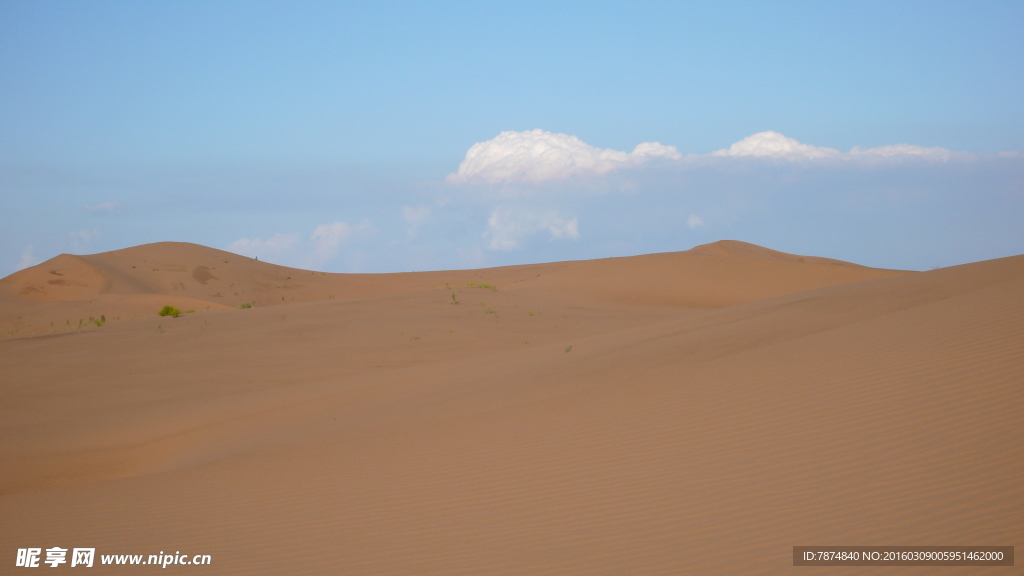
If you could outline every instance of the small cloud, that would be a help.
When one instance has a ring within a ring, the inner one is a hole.
[[[95,230],[85,230],[71,231],[69,234],[73,251],[78,252],[83,252],[89,250],[91,242],[100,236],[99,232]]]
[[[578,218],[574,218],[566,220],[555,217],[545,222],[543,226],[550,234],[553,239],[571,239],[575,240],[579,238],[578,223]]]
[[[488,218],[488,228],[483,237],[490,239],[489,250],[510,251],[520,248],[526,237],[546,231],[552,239],[578,239],[580,236],[578,228],[578,218],[565,219],[552,212],[540,216],[529,212],[511,212],[497,207]]]
[[[314,258],[320,263],[326,262],[336,255],[343,241],[349,238],[355,233],[370,230],[370,223],[365,220],[361,223],[354,226],[342,221],[317,226],[313,231],[310,237],[314,244]]]
[[[536,183],[567,178],[579,175],[602,175],[624,167],[636,166],[655,158],[680,159],[681,155],[674,147],[652,142],[638,144],[631,153],[594,147],[574,136],[535,129],[521,132],[505,131],[489,141],[477,143],[470,147],[456,173],[448,174],[447,181],[454,183],[480,183],[493,184],[507,182],[523,182]]]
[[[431,209],[425,205],[421,205],[416,207],[402,206],[402,213],[404,218],[409,225],[407,233],[410,238],[415,237],[421,224],[427,220],[431,214]]]
[[[91,241],[99,236],[99,232],[95,230],[91,230],[83,229],[84,230],[73,231],[69,233],[72,238],[76,240],[85,241]]]
[[[33,245],[27,245],[24,250],[19,261],[15,266],[14,270],[17,271],[39,264],[41,261],[34,256],[34,249]]]
[[[298,235],[294,234],[286,234],[278,233],[266,239],[254,238],[242,238],[235,241],[227,247],[228,251],[250,257],[258,257],[263,256],[265,261],[288,251],[294,247],[298,240]]]
[[[946,162],[950,160],[954,153],[947,149],[939,147],[924,147],[907,144],[896,144],[872,148],[864,149],[857,147],[852,148],[849,155],[854,156],[893,158],[904,157],[916,157],[922,159]]]
[[[789,159],[810,159],[833,158],[840,156],[841,152],[831,148],[818,147],[802,143],[794,139],[773,131],[764,131],[747,137],[733,144],[727,149],[718,150],[711,153],[712,156],[721,156],[742,157],[746,156],[759,157],[775,157]]]
[[[687,221],[687,226],[691,229],[695,229],[705,225],[704,220],[699,216],[691,213]]]
[[[314,243],[317,257],[326,260],[331,258],[336,252],[342,240],[351,235],[352,228],[349,224],[339,221],[331,224],[326,224],[317,226],[312,233],[311,239]]]
[[[919,160],[946,162],[956,157],[969,158],[972,154],[958,153],[939,147],[923,147],[904,143],[870,148],[853,147],[849,152],[845,153],[832,148],[813,146],[773,131],[765,131],[747,137],[733,144],[729,148],[712,152],[710,156],[747,157],[768,157],[789,160],[824,160],[831,159],[872,163],[881,161],[896,162]]]
[[[114,201],[107,201],[99,204],[93,205],[87,205],[86,209],[91,212],[114,212],[118,207],[118,203]]]
[[[354,226],[342,221],[337,221],[332,223],[319,225],[314,228],[308,237],[292,233],[277,233],[265,239],[259,238],[241,238],[231,243],[226,250],[249,257],[256,257],[262,260],[302,267],[310,267],[321,266],[335,257],[347,240],[360,233],[371,229],[368,220]]]

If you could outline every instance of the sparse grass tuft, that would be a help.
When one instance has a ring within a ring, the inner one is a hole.
[[[573,347],[572,345],[569,345],[565,350],[566,353],[568,353],[572,351]]]
[[[170,316],[175,318],[180,317],[181,311],[175,307],[169,305],[165,305],[159,312],[159,316]]]
[[[253,307],[253,303],[247,302],[239,305],[240,310],[241,309],[248,309]]]
[[[471,282],[467,282],[466,286],[471,287],[487,289],[492,291],[496,291],[496,286],[491,284],[483,283],[479,283],[479,284]]]
[[[456,305],[460,303],[457,301],[455,293],[453,292],[451,295],[451,302],[449,302],[453,305]]]

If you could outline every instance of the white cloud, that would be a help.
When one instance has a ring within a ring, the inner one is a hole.
[[[402,213],[404,218],[409,225],[407,232],[409,238],[416,237],[419,227],[431,216],[431,208],[421,205],[416,207],[402,206]]]
[[[834,159],[846,161],[891,161],[921,160],[946,162],[955,157],[970,157],[970,154],[956,153],[942,147],[924,147],[907,144],[898,144],[869,148],[854,147],[847,153],[831,148],[808,145],[773,131],[765,131],[747,137],[733,144],[729,148],[712,152],[710,156],[749,157],[769,157],[790,160],[813,160]]]
[[[853,156],[862,156],[869,157],[871,156],[889,158],[910,157],[915,157],[928,160],[947,162],[953,157],[954,153],[944,148],[938,147],[923,147],[907,144],[897,144],[865,149],[857,147],[853,147],[848,155]]]
[[[705,223],[703,219],[699,216],[691,213],[687,221],[687,226],[691,229],[695,229],[704,225]]]
[[[226,249],[231,252],[281,264],[302,267],[317,267],[323,265],[335,257],[350,239],[370,229],[370,222],[364,221],[355,225],[340,221],[316,226],[308,236],[291,233],[277,233],[265,239],[259,238],[241,238],[231,243]]]
[[[24,250],[19,261],[15,266],[14,270],[17,271],[33,266],[41,262],[41,261],[34,256],[34,247],[31,245],[27,245]]]
[[[777,157],[789,159],[809,159],[832,158],[842,155],[838,150],[805,144],[776,132],[772,131],[766,131],[751,135],[731,145],[728,149],[718,150],[711,153],[712,156],[727,156],[740,157],[744,156],[765,157]]]
[[[314,259],[320,264],[333,258],[337,253],[343,242],[358,232],[369,230],[370,224],[366,221],[354,226],[342,221],[337,221],[330,224],[319,225],[313,231],[310,237],[314,245]]]
[[[114,212],[118,207],[118,203],[114,201],[108,201],[93,205],[87,205],[86,209],[91,212]]]
[[[96,230],[89,230],[85,229],[81,230],[68,232],[71,240],[72,250],[76,252],[83,252],[88,251],[93,240],[99,237],[99,232]]]
[[[654,158],[676,163],[688,163],[710,158],[734,159],[751,158],[771,158],[792,161],[822,161],[826,160],[872,164],[911,161],[927,161],[946,162],[956,158],[969,158],[976,155],[953,152],[944,148],[899,144],[868,148],[854,147],[848,152],[807,144],[773,131],[765,131],[748,136],[726,148],[706,154],[681,155],[676,148],[655,142],[640,143],[630,152],[597,148],[571,135],[536,130],[521,132],[507,131],[488,141],[477,143],[470,147],[456,172],[448,175],[447,180],[452,183],[495,184],[520,182],[532,184],[586,175],[605,175],[623,168],[640,168]],[[1001,153],[1008,157],[1014,153]]]
[[[342,240],[348,237],[352,234],[352,226],[344,222],[338,221],[336,222],[317,226],[313,231],[310,237],[314,244],[315,248],[315,255],[320,259],[327,260],[334,256],[338,249]]]
[[[93,240],[99,236],[99,232],[95,230],[82,229],[84,230],[72,231],[69,234],[73,240],[77,240],[81,241],[88,242]]]
[[[279,256],[294,247],[298,240],[298,235],[294,234],[286,234],[278,233],[266,239],[254,238],[242,238],[235,241],[227,247],[228,251],[251,257],[256,257],[263,256],[265,260],[271,259],[275,256]]]
[[[655,142],[637,144],[632,153],[594,147],[574,136],[535,129],[523,132],[505,131],[489,141],[477,143],[470,147],[456,173],[450,174],[447,178],[450,183],[471,183],[538,182],[563,179],[573,176],[592,174],[600,175],[625,167],[640,165],[653,157],[677,160],[682,157],[675,148]]]
[[[490,241],[488,246],[490,250],[510,251],[522,247],[522,243],[527,237],[538,233],[547,232],[552,239],[570,239],[575,240],[580,237],[578,226],[578,218],[565,219],[553,212],[538,215],[530,212],[515,212],[496,207],[492,212],[488,220],[488,228],[484,235]]]

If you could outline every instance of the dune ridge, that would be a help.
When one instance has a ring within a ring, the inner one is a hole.
[[[831,285],[899,275],[904,271],[874,269],[829,259],[791,255],[736,241],[722,241],[683,252],[598,260],[514,266],[487,269],[383,274],[339,274],[289,268],[190,243],[163,242],[86,256],[63,254],[0,280],[0,334],[6,337],[78,328],[81,319],[103,316],[120,320],[152,317],[164,305],[204,312],[236,308],[241,305],[274,306],[293,303],[374,296],[477,283],[496,285],[504,290],[535,289],[563,293],[581,302],[611,302],[633,305],[713,308]]]

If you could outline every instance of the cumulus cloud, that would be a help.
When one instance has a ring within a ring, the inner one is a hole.
[[[601,175],[626,167],[639,165],[656,158],[677,160],[682,156],[673,146],[664,146],[656,142],[639,143],[631,153],[594,147],[574,136],[535,129],[521,132],[507,131],[490,140],[474,144],[467,152],[457,171],[446,178],[451,183],[482,183],[491,184],[513,182],[523,182],[534,183],[590,174]]]
[[[488,228],[483,237],[489,240],[489,250],[509,251],[521,248],[526,238],[535,234],[547,232],[551,239],[570,239],[575,240],[580,237],[578,226],[578,218],[565,219],[554,212],[539,214],[523,211],[511,211],[496,207],[492,212],[488,220]]]
[[[695,229],[704,225],[705,223],[703,219],[699,216],[691,213],[687,221],[687,226],[691,229]]]
[[[33,266],[41,262],[39,259],[34,256],[34,249],[33,245],[27,245],[24,250],[18,262],[15,266],[14,270],[17,271]]]
[[[854,147],[848,152],[804,143],[774,131],[765,131],[748,136],[726,148],[706,154],[691,154],[684,157],[675,147],[653,142],[639,143],[632,152],[603,149],[591,145],[572,135],[553,133],[537,129],[523,132],[507,131],[490,140],[474,144],[467,152],[457,171],[446,178],[450,183],[488,184],[521,183],[533,184],[587,175],[605,175],[621,169],[645,167],[654,158],[680,165],[712,158],[731,159],[768,158],[792,161],[835,161],[868,164],[925,161],[947,162],[959,158],[971,158],[972,154],[953,152],[944,148],[899,144],[868,148]]]
[[[731,145],[728,149],[718,150],[711,153],[712,156],[724,156],[741,157],[745,156],[762,157],[766,156],[793,159],[808,159],[831,158],[837,157],[841,154],[838,150],[805,144],[776,132],[772,131],[765,131],[747,137]]]
[[[431,216],[431,209],[427,206],[421,205],[416,207],[406,206],[402,206],[402,214],[408,225],[407,235],[411,238],[416,236],[420,226]]]

